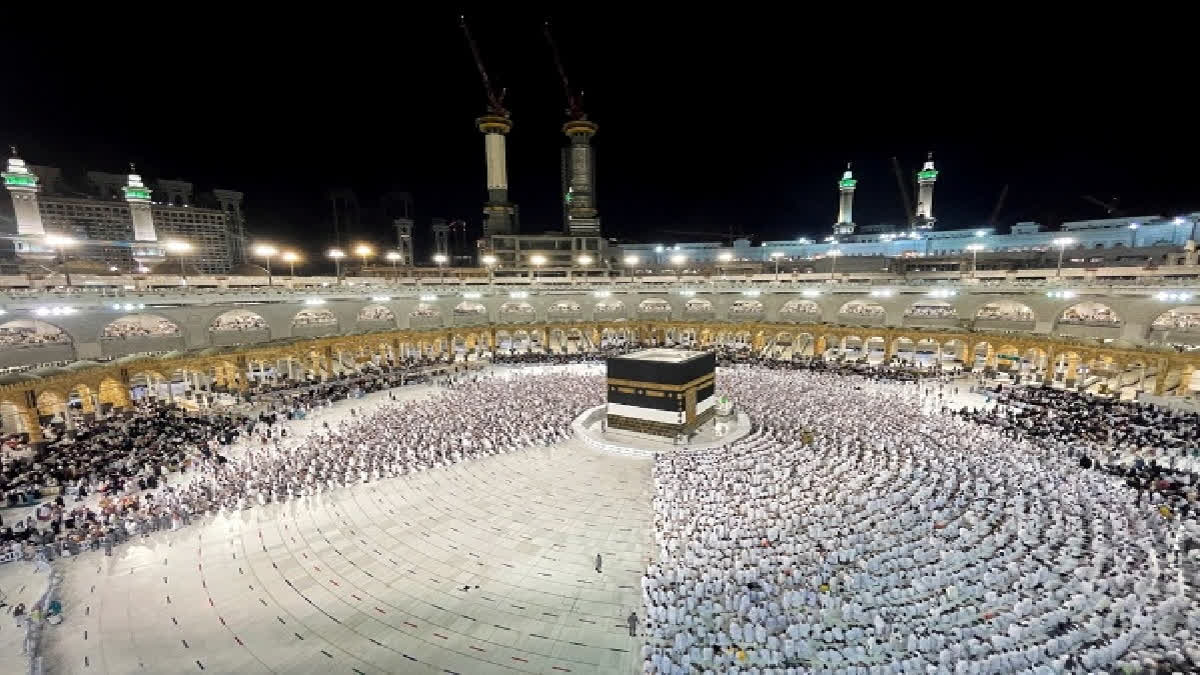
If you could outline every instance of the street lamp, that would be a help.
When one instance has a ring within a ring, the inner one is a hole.
[[[985,247],[981,244],[970,244],[965,248],[972,252],[972,279],[977,275],[977,253]]]
[[[64,248],[75,245],[77,241],[69,236],[52,234],[45,237],[46,244],[55,248],[64,271],[65,279],[65,283],[68,289],[72,286],[69,270],[64,252]]]
[[[580,265],[585,267],[590,266],[593,262],[593,258],[588,255],[582,255],[576,260]]]
[[[770,254],[770,258],[772,258],[775,264],[775,271],[774,273],[776,283],[779,281],[779,260],[784,256],[784,252],[780,251],[775,251]]]
[[[439,266],[439,283],[444,279],[444,266],[448,261],[447,255],[440,253],[433,255],[433,261]]]
[[[530,262],[534,265],[533,280],[535,284],[537,280],[537,270],[548,261],[544,255],[538,254],[530,256]]]
[[[677,268],[676,272],[678,275],[679,271],[678,268],[686,262],[687,258],[684,254],[675,254],[670,257],[670,263]]]
[[[838,258],[841,254],[840,250],[836,249],[828,250],[826,255],[832,258],[831,265],[830,277],[831,281],[835,278],[836,262]]]
[[[720,263],[727,263],[733,261],[733,252],[725,251],[719,253],[717,257],[718,263],[718,270],[724,278],[724,266]]]
[[[271,271],[271,257],[275,256],[279,251],[273,246],[269,245],[259,245],[254,250],[255,255],[266,258],[266,269],[268,277],[268,283],[269,287],[273,285],[273,279]]]
[[[289,264],[289,272],[291,277],[295,277],[294,270],[294,264],[300,260],[298,254],[293,251],[287,251],[282,254],[282,259]]]
[[[396,269],[397,264],[401,257],[400,253],[396,251],[390,251],[385,254],[385,259],[391,263],[393,271],[393,277],[398,276]]]
[[[487,267],[489,284],[493,282],[494,267],[497,262],[497,256],[490,254],[482,256],[481,261]]]
[[[1074,243],[1074,238],[1063,237],[1061,238],[1056,238],[1051,242],[1060,248],[1057,267],[1057,277],[1061,278],[1062,274],[1062,268],[1064,252],[1066,247]]]
[[[335,277],[339,284],[341,280],[340,265],[340,260],[346,256],[345,252],[338,248],[334,248],[327,251],[327,256],[335,261]]]
[[[367,263],[367,258],[373,254],[371,247],[365,244],[360,244],[355,248],[354,253],[362,259],[362,270],[365,270]],[[365,276],[365,272],[361,272],[359,273]]]
[[[190,251],[192,247],[189,243],[182,241],[167,241],[164,247],[170,252],[177,254],[179,258],[181,279],[186,285],[186,275],[184,259],[186,253]]]

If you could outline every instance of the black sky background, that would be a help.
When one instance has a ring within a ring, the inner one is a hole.
[[[509,138],[510,189],[526,233],[560,228],[559,167],[564,100],[540,26],[550,16],[573,84],[586,91],[585,108],[601,128],[596,138],[600,207],[606,235],[643,241],[702,239],[663,233],[663,229],[721,233],[737,227],[766,239],[826,235],[836,213],[836,180],[846,160],[853,160],[858,180],[856,222],[899,222],[902,210],[889,158],[896,155],[910,174],[931,149],[941,170],[934,204],[940,227],[974,227],[985,223],[1003,184],[1011,185],[1000,225],[1028,219],[1049,223],[1105,215],[1079,196],[1118,197],[1131,215],[1200,210],[1200,175],[1190,41],[1146,33],[1128,17],[1051,18],[975,7],[924,16],[920,5],[905,5],[893,16],[856,4],[785,14],[772,11],[714,12],[696,4],[661,12],[585,10],[467,10],[492,78],[506,89],[515,127]],[[367,206],[388,189],[414,194],[419,249],[426,249],[430,217],[464,218],[478,228],[484,192],[483,142],[472,120],[485,109],[482,88],[453,11],[385,14],[349,7],[343,12],[254,19],[193,16],[178,22],[87,24],[48,32],[18,31],[0,47],[26,56],[24,68],[7,68],[0,107],[0,141],[17,144],[29,163],[120,172],[132,160],[147,177],[186,178],[203,190],[219,187],[243,190],[250,231],[259,239],[303,247],[314,258],[331,242],[327,189],[350,186]],[[351,235],[383,246],[395,239],[390,227],[379,221]]]

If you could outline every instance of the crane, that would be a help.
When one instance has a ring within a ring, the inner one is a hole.
[[[904,226],[906,227],[912,224],[915,218],[915,214],[904,178],[903,171],[897,158],[893,157],[891,160],[899,189],[905,214]]]
[[[1119,197],[1115,196],[1108,202],[1096,198],[1090,195],[1083,195],[1081,198],[1085,201],[1097,205],[1104,209],[1107,215],[1115,217],[1119,217],[1124,214],[1119,208]]]
[[[498,94],[490,81],[481,57],[478,47],[471,34],[464,16],[460,15],[460,24],[480,75],[488,102],[487,107],[489,114],[504,117],[508,117],[508,111],[504,106],[504,100],[506,93],[506,89],[501,89]]]
[[[987,224],[990,227],[994,227],[997,219],[1001,211],[1009,190],[1009,185],[1005,184],[1002,188],[996,203],[988,219]]]
[[[582,101],[583,95],[582,90],[576,94],[571,88],[557,46],[552,34],[550,20],[545,20],[543,27],[544,36],[551,50],[554,62],[563,86],[567,104],[566,114],[570,120],[586,120],[586,114],[583,109]]]

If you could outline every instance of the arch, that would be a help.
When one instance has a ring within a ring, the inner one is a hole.
[[[547,309],[548,313],[557,314],[578,314],[582,312],[582,308],[580,304],[572,300],[559,300],[548,304]]]
[[[1000,300],[987,303],[981,306],[976,313],[975,317],[976,321],[991,321],[1017,323],[1032,323],[1036,321],[1036,315],[1032,309],[1023,303],[1010,300]]]
[[[209,333],[267,331],[269,333],[270,328],[266,319],[254,312],[244,309],[234,309],[222,313],[215,317],[208,327]]]
[[[1121,319],[1111,307],[1102,303],[1090,301],[1075,304],[1065,308],[1060,314],[1057,321],[1061,324],[1096,326],[1110,326],[1121,325]]]
[[[363,307],[358,313],[357,318],[357,322],[368,322],[389,323],[394,324],[396,320],[394,312],[389,308],[383,305],[377,304],[372,304]]]
[[[954,319],[958,318],[956,307],[947,301],[928,299],[922,299],[914,302],[905,309],[904,316],[908,318],[929,319]]]
[[[839,308],[838,313],[840,318],[858,321],[881,321],[886,319],[886,310],[880,305],[873,302],[861,300],[852,300],[845,303]]]
[[[764,311],[764,306],[761,301],[754,299],[738,299],[731,303],[728,310],[730,315],[761,315]]]
[[[611,317],[625,314],[625,305],[621,300],[611,299],[604,299],[596,303],[593,308],[594,315],[598,317]]]
[[[713,312],[714,307],[712,302],[709,299],[692,297],[685,302],[683,310],[685,314],[709,314]]]
[[[306,308],[297,312],[292,318],[291,324],[293,328],[299,326],[325,326],[337,324],[337,317],[330,309],[310,308]]]
[[[133,314],[123,316],[105,325],[101,332],[100,338],[107,340],[119,340],[133,338],[179,337],[182,333],[180,326],[166,317],[153,314]]]
[[[0,346],[5,347],[17,346],[24,347],[58,344],[69,344],[71,340],[70,336],[58,326],[42,321],[34,319],[19,319],[0,323]]]
[[[487,310],[486,306],[478,302],[467,300],[463,300],[453,307],[452,313],[458,316],[472,316],[487,315]]]
[[[500,306],[499,311],[500,314],[519,315],[533,315],[535,311],[533,306],[527,302],[507,301]]]
[[[43,418],[52,417],[56,415],[66,415],[67,397],[56,391],[47,390],[39,393],[36,398],[36,406],[39,417]]]
[[[107,412],[104,407],[123,409],[129,407],[129,393],[125,385],[113,378],[103,378],[99,384],[97,394],[97,399],[101,405],[102,412]]]
[[[667,300],[660,298],[648,298],[643,300],[638,304],[637,309],[638,313],[655,314],[669,314],[672,310],[672,306]]]
[[[441,313],[439,308],[435,305],[427,303],[419,303],[409,312],[408,316],[412,318],[434,318],[439,317]]]
[[[1189,332],[1200,332],[1200,306],[1192,305],[1171,308],[1156,317],[1151,324],[1151,330],[1165,330]]]
[[[781,316],[789,320],[796,320],[797,316],[814,317],[819,316],[821,312],[820,307],[816,302],[810,300],[792,299],[783,304],[779,311]]]

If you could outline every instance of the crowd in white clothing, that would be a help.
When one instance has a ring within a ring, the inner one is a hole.
[[[1173,309],[1158,317],[1153,323],[1153,328],[1170,328],[1186,330],[1191,330],[1200,329],[1200,311],[1192,310],[1193,311],[1175,310]]]
[[[1070,453],[1079,442],[1061,436],[1028,440],[944,412],[925,386],[813,371],[793,372],[748,368],[721,371],[718,389],[740,404],[757,426],[752,434],[728,448],[660,455],[654,468],[657,557],[642,580],[647,636],[643,651],[644,673],[789,675],[820,673],[855,675],[1110,672],[1147,667],[1146,659],[1192,673],[1200,660],[1194,578],[1185,582],[1180,521],[1166,519],[1149,503],[1137,507],[1132,490],[1103,472],[1080,470]]]
[[[337,323],[337,319],[333,312],[326,310],[318,310],[304,309],[299,312],[293,317],[292,326],[315,325],[331,325]]]
[[[999,320],[1021,322],[1031,322],[1035,320],[1035,315],[1030,309],[1022,305],[1014,305],[989,304],[983,306],[977,313],[976,318],[984,320]]]
[[[877,304],[859,303],[847,303],[840,311],[841,314],[861,316],[882,316],[886,313],[883,307]]]
[[[255,314],[227,314],[218,317],[212,323],[209,330],[215,332],[250,331],[269,330],[269,325],[263,317]]]
[[[178,325],[166,319],[157,317],[145,317],[143,318],[134,318],[120,319],[105,326],[102,333],[102,338],[112,338],[121,339],[133,337],[171,337],[180,335],[181,331]]]
[[[363,308],[359,313],[358,319],[361,321],[394,321],[395,317],[393,312],[387,307],[377,305],[373,305]]]
[[[954,307],[949,305],[913,305],[906,310],[905,316],[915,317],[936,318],[955,318],[957,313]]]
[[[1109,308],[1102,305],[1096,304],[1092,305],[1079,305],[1065,310],[1060,319],[1060,323],[1075,324],[1120,324],[1122,320]]]
[[[68,343],[70,339],[68,335],[61,331],[48,332],[40,331],[32,327],[7,327],[0,327],[0,345],[15,346],[31,346]]]

